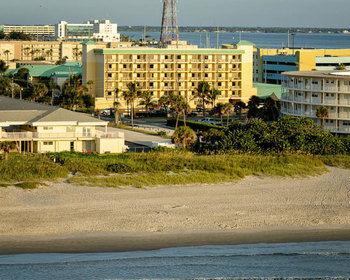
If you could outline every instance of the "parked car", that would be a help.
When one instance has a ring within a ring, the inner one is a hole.
[[[217,121],[215,119],[209,118],[203,118],[205,119],[201,119],[200,122],[201,122],[213,125],[217,125]]]

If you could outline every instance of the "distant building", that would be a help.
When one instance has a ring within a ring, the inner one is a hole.
[[[72,76],[77,75],[81,76],[82,72],[82,65],[79,63],[74,63],[70,62],[72,63],[67,63],[60,65],[25,65],[13,70],[8,70],[5,75],[13,75],[17,73],[21,69],[28,69],[29,79],[33,80],[42,79],[52,79],[58,86],[62,87],[68,78]]]
[[[56,25],[55,34],[56,38],[63,40],[76,40],[93,39],[107,43],[112,42],[120,42],[120,35],[118,32],[117,24],[113,23],[108,20],[95,20],[84,23],[69,23],[65,21],[62,21]]]
[[[310,71],[314,70],[325,71],[329,71],[336,70],[340,67],[344,67],[344,69],[350,70],[350,49],[288,49],[290,48],[282,49],[261,49],[257,48],[254,53],[254,82],[276,84],[281,84],[283,79],[282,74],[283,72],[294,71]]]
[[[322,106],[326,107],[328,111],[328,117],[325,118],[324,123],[325,128],[335,133],[342,133],[350,134],[350,71],[301,71],[297,72],[289,72],[283,73],[284,78],[282,95],[281,110],[283,115],[307,117],[312,119],[320,125],[321,121],[316,115],[317,109]]]
[[[121,92],[127,90],[127,84],[131,82],[138,82],[142,90],[151,92],[156,100],[165,94],[172,92],[177,92],[186,98],[192,108],[196,108],[199,103],[195,100],[194,95],[199,82],[206,81],[222,92],[216,102],[234,102],[239,100],[248,101],[251,96],[257,94],[252,82],[253,64],[253,43],[243,41],[233,47],[224,49],[200,49],[196,46],[187,45],[186,42],[174,42],[167,48],[134,47],[126,48],[100,48],[91,43],[83,44],[83,84],[90,80],[94,82],[91,93],[95,98],[96,109],[112,108],[117,98],[121,104],[121,110],[127,110],[127,103],[115,93],[116,88]]]
[[[53,37],[55,34],[55,29],[54,25],[0,25],[0,31],[2,31],[7,35],[11,33],[12,32],[20,32],[28,35],[40,37]]]
[[[0,142],[5,141],[16,142],[19,152],[41,153],[71,151],[91,153],[89,152],[96,152],[101,154],[108,153],[122,153],[125,149],[124,133],[109,133],[107,128],[108,122],[103,121],[85,114],[74,112],[56,107],[0,96]]]

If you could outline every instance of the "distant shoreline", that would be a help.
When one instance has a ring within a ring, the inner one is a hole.
[[[24,254],[45,253],[96,253],[117,252],[144,251],[178,247],[217,245],[230,245],[253,244],[268,243],[266,244],[287,243],[316,242],[335,241],[350,241],[350,227],[323,227],[318,228],[311,228],[299,229],[295,228],[266,230],[241,230],[226,232],[198,232],[176,233],[156,233],[152,234],[148,233],[143,234],[125,233],[97,233],[60,236],[26,237],[12,237],[0,236],[0,255]]]

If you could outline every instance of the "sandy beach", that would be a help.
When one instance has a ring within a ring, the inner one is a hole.
[[[226,244],[336,240],[350,240],[350,170],[345,170],[332,168],[329,173],[317,177],[299,178],[251,177],[235,183],[169,187],[156,187],[141,189],[130,188],[122,189],[85,187],[59,183],[29,191],[12,187],[0,189],[0,254],[39,252],[94,252],[156,249],[166,247],[213,244]]]

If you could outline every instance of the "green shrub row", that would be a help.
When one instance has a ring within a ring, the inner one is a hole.
[[[204,133],[194,148],[197,152],[209,154],[214,153],[224,153],[234,151],[253,153],[289,153],[293,152],[317,155],[329,155],[350,154],[350,138],[343,136],[336,136],[318,126],[311,120],[304,118],[284,117],[276,121],[270,123],[257,119],[250,120],[246,123],[235,122],[228,127],[221,130],[210,130]]]

